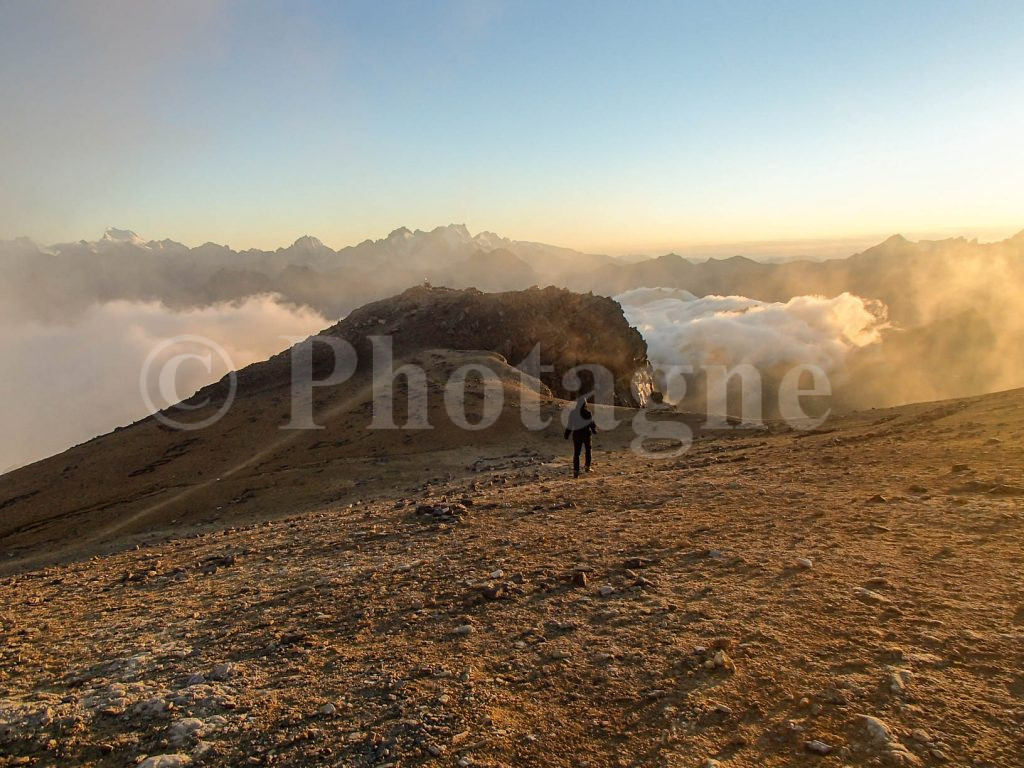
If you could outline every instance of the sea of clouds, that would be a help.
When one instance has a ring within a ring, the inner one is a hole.
[[[838,382],[843,379],[848,355],[854,350],[878,342],[882,331],[887,325],[885,307],[846,292],[831,298],[819,296],[797,296],[785,302],[764,302],[740,296],[696,296],[684,290],[668,288],[637,288],[616,296],[628,321],[638,329],[647,341],[649,358],[657,374],[672,370],[673,366],[690,365],[698,374],[705,365],[752,365],[767,378],[775,378],[786,370],[801,365],[813,365]],[[665,397],[672,403],[681,402],[693,389],[693,378],[678,376],[662,377]]]
[[[0,325],[0,356],[11,362],[0,374],[0,405],[7,438],[0,446],[0,472],[47,456],[148,415],[146,397],[159,408],[172,404],[154,376],[140,383],[140,374],[149,354],[166,339],[189,334],[207,337],[222,347],[234,369],[265,359],[291,345],[285,336],[309,336],[330,325],[330,321],[314,310],[281,301],[276,295],[260,295],[241,301],[183,310],[170,309],[160,302],[116,301],[93,305],[67,322],[25,319]],[[812,364],[841,380],[849,351],[876,342],[885,322],[884,313],[877,304],[846,293],[832,298],[800,296],[784,303],[762,302],[738,296],[696,296],[679,289],[641,288],[617,296],[630,323],[636,326],[648,342],[650,358],[655,367],[688,364],[699,370],[701,365],[750,363],[769,376],[781,366]],[[193,359],[180,366],[175,384],[180,399],[227,374],[228,365],[215,353],[209,368]],[[170,356],[187,353],[209,356],[211,351],[199,345],[178,343],[165,349],[153,363],[157,372]],[[665,393],[670,403],[682,400],[683,379],[668,378]]]
[[[260,295],[239,302],[175,311],[158,302],[117,301],[89,306],[71,322],[10,321],[0,324],[0,359],[7,361],[0,369],[0,418],[6,437],[0,444],[0,473],[50,455],[149,415],[143,390],[158,409],[171,404],[161,392],[157,375],[140,385],[140,374],[148,355],[164,340],[188,333],[210,338],[222,347],[235,369],[267,358],[291,345],[283,336],[308,336],[331,324],[316,311],[284,304],[273,295]],[[210,371],[201,361],[191,360],[179,366],[175,384],[179,398],[186,398],[198,389],[221,378],[229,370],[222,359],[200,345],[178,344],[169,347],[154,361],[153,370],[157,372],[170,356],[189,353],[211,357]]]

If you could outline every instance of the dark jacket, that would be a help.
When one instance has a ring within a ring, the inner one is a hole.
[[[564,437],[567,440],[572,434],[575,439],[583,439],[593,433],[598,431],[591,412],[584,406],[578,410],[578,415],[582,420],[583,424],[574,429],[570,427],[565,428]]]

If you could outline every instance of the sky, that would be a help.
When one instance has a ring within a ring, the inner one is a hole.
[[[1024,228],[1024,3],[1011,2],[467,2],[191,2],[0,0],[0,239],[27,235],[41,244],[95,238],[108,226],[131,228],[148,238],[272,248],[313,233],[333,248],[384,235],[398,226],[427,229],[454,221],[509,236],[613,254],[685,250],[701,244],[794,241],[849,242],[892,234],[1001,238]]]

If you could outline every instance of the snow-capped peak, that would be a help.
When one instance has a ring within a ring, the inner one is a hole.
[[[470,232],[465,224],[453,224],[448,225],[447,229],[451,232],[466,240],[472,239]]]
[[[130,230],[123,230],[115,228],[107,228],[100,242],[117,243],[130,243],[136,245],[144,245],[145,241],[134,232]]]
[[[307,250],[319,250],[325,248],[324,244],[317,238],[309,235],[305,235],[298,238],[293,244],[292,248],[299,248]]]

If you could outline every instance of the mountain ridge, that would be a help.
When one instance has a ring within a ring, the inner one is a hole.
[[[399,227],[385,237],[334,250],[308,233],[273,251],[253,249],[238,251],[210,242],[191,248],[173,240],[145,241],[130,230],[108,230],[100,241],[57,244],[43,248],[26,239],[0,243],[0,295],[13,313],[30,318],[73,317],[91,305],[113,300],[159,301],[173,309],[208,306],[211,302],[242,300],[257,293],[277,293],[287,302],[311,307],[329,319],[339,317],[356,307],[423,281],[455,288],[475,287],[493,290],[516,290],[535,285],[552,285],[612,295],[637,287],[679,287],[697,295],[741,295],[765,301],[785,301],[799,294],[837,295],[844,291],[885,302],[895,320],[912,326],[925,320],[903,293],[903,286],[919,284],[935,266],[951,274],[958,262],[983,265],[989,259],[1008,271],[1003,279],[1019,282],[1024,271],[1024,232],[1006,240],[981,244],[959,238],[912,242],[898,234],[846,258],[763,262],[742,255],[698,261],[671,253],[639,260],[584,253],[558,246],[508,239],[490,232],[471,234],[465,224],[453,224],[426,231]],[[51,300],[48,306],[33,295],[42,289]]]

